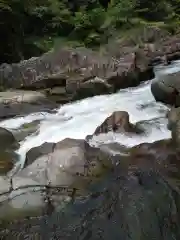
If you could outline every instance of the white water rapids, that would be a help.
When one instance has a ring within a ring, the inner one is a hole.
[[[32,148],[40,145],[45,142],[57,142],[66,138],[84,139],[88,135],[93,133],[97,126],[101,124],[104,119],[116,110],[126,110],[130,115],[130,120],[132,123],[147,120],[147,128],[148,132],[145,136],[129,137],[123,134],[115,134],[111,133],[99,135],[92,140],[92,144],[99,144],[113,142],[119,142],[127,146],[133,146],[143,142],[151,142],[162,139],[169,138],[170,134],[166,127],[167,121],[165,117],[165,114],[168,107],[155,101],[150,90],[150,85],[151,81],[148,81],[135,88],[131,88],[119,91],[118,93],[109,95],[97,96],[61,106],[56,113],[51,114],[47,113],[37,113],[26,115],[28,116],[14,118],[0,122],[0,126],[9,129],[9,130],[18,129],[22,124],[31,122],[38,119],[41,121],[39,131],[25,138],[25,140],[20,143],[20,147],[17,151],[21,158],[23,160],[27,151]],[[155,70],[156,76],[159,74],[166,74],[173,71],[174,72],[180,70],[180,61],[176,61],[168,67],[156,67]]]

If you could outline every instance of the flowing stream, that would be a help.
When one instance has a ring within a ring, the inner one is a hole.
[[[151,142],[162,139],[169,138],[170,134],[166,127],[167,122],[165,115],[168,108],[169,107],[155,101],[150,90],[151,79],[137,87],[121,90],[115,94],[99,96],[89,98],[69,104],[66,104],[57,109],[56,113],[51,114],[47,113],[37,113],[26,115],[28,116],[14,118],[0,122],[0,126],[12,130],[20,128],[23,124],[31,122],[35,120],[40,120],[40,127],[36,132],[27,137],[20,143],[20,147],[17,151],[23,161],[28,150],[45,142],[57,142],[66,138],[84,139],[87,135],[92,134],[97,126],[102,123],[103,120],[112,113],[117,110],[124,110],[128,112],[130,116],[130,122],[135,123],[143,120],[146,128],[147,128],[147,133],[145,136],[129,137],[123,134],[115,134],[111,133],[98,135],[92,139],[91,144],[97,145],[102,143],[117,142],[127,146],[133,146],[143,142]],[[175,61],[169,66],[159,66],[154,69],[156,77],[160,74],[166,74],[170,72],[180,71],[180,61]]]

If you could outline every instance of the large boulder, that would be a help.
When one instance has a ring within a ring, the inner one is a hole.
[[[84,97],[102,93],[107,93],[110,91],[107,89],[108,83],[112,86],[115,91],[119,89],[138,85],[143,80],[147,80],[153,73],[153,69],[146,64],[144,64],[145,61],[140,60],[141,64],[141,68],[134,63],[135,60],[134,53],[127,54],[120,59],[116,59],[109,55],[103,55],[85,48],[73,49],[62,48],[55,51],[49,52],[37,58],[33,58],[16,64],[0,66],[0,84],[5,88],[11,88],[31,90],[44,89],[52,89],[55,87],[60,87],[65,93],[60,92],[60,97],[64,102],[64,99],[69,100],[71,95],[75,94],[77,90],[83,92],[78,88],[91,89],[90,93],[84,95]],[[89,81],[96,77],[103,79],[107,83],[105,84],[95,83],[97,87]],[[149,77],[146,79],[144,74],[142,79],[141,75],[148,72]],[[66,93],[69,97],[62,96]]]
[[[111,155],[97,148],[92,147],[83,140],[66,139],[58,143],[45,143],[40,146],[33,149],[28,152],[26,161],[29,160],[24,167],[24,169],[20,169],[18,173],[17,172],[10,178],[6,177],[0,178],[0,221],[3,220],[9,221],[15,219],[20,219],[29,216],[36,216],[40,214],[50,212],[54,209],[59,209],[68,203],[71,199],[74,189],[78,189],[78,196],[87,193],[87,186],[92,182],[99,182],[106,174],[106,173],[112,170],[113,163]]]
[[[22,115],[34,112],[46,111],[50,111],[52,109],[56,108],[57,106],[56,104],[48,100],[45,94],[36,91],[32,91],[14,90],[16,91],[12,91],[0,92],[0,119],[10,118],[15,116],[18,115]]]
[[[89,80],[84,83],[80,84],[79,88],[76,91],[72,99],[73,100],[79,100],[84,98],[91,97],[97,95],[108,94],[113,92],[113,89],[111,85],[109,84],[104,80],[96,77],[96,78]]]
[[[112,162],[109,161],[108,156],[105,152],[102,152],[98,149],[89,146],[89,144],[83,140],[66,139],[58,143],[45,143],[40,146],[30,150],[27,154],[27,157],[25,161],[25,168],[15,175],[12,180],[14,188],[18,188],[20,186],[25,186],[34,184],[38,185],[61,186],[71,186],[74,182],[79,181],[79,176],[81,179],[81,176],[85,177],[93,175],[100,174],[102,171],[103,166],[111,166]]]
[[[9,238],[18,234],[23,238],[27,237],[49,239],[60,239],[69,240],[80,239],[84,240],[88,238],[90,240],[99,239],[110,240],[108,239],[139,240],[150,240],[154,239],[163,240],[180,240],[180,216],[179,169],[179,155],[171,146],[169,141],[159,141],[151,144],[147,143],[133,148],[130,155],[119,158],[119,164],[115,167],[114,171],[108,173],[103,180],[86,186],[87,193],[79,198],[74,194],[71,202],[63,210],[53,211],[49,214],[41,213],[38,217],[26,219],[19,221],[12,221],[1,226],[1,236]]]
[[[175,73],[162,74],[157,76],[157,79],[153,80],[152,84],[151,85],[151,91],[156,101],[159,101],[164,103],[173,105],[177,107],[180,106],[180,72],[173,72]]]
[[[104,120],[102,124],[96,128],[93,134],[94,135],[89,135],[85,138],[88,140],[93,136],[105,133],[107,133],[110,131],[112,131],[117,133],[136,134],[141,134],[145,132],[145,131],[141,125],[137,125],[130,123],[129,118],[129,113],[125,111],[116,111],[114,112]]]

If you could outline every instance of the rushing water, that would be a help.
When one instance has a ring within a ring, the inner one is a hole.
[[[143,142],[151,142],[162,139],[169,138],[170,134],[166,127],[167,122],[165,115],[168,107],[155,101],[151,93],[150,88],[151,81],[148,81],[135,88],[132,88],[121,90],[116,94],[99,96],[94,97],[75,102],[70,104],[66,104],[61,107],[53,114],[45,113],[37,113],[28,115],[24,117],[19,117],[0,122],[0,126],[9,129],[18,129],[22,124],[31,122],[38,119],[41,121],[39,130],[35,133],[29,136],[22,141],[18,152],[23,160],[28,150],[45,142],[56,142],[68,137],[78,139],[84,139],[87,135],[92,134],[97,126],[102,123],[103,120],[114,111],[119,110],[124,110],[129,112],[130,116],[130,121],[133,123],[141,121],[145,121],[145,126],[147,129],[147,133],[145,136],[129,137],[123,134],[116,134],[110,133],[106,134],[102,134],[94,138],[91,143],[96,145],[98,144],[110,142],[118,142],[128,146],[133,146]],[[159,66],[155,68],[156,77],[159,74],[166,74],[170,72],[180,71],[180,61],[177,61],[167,67]]]

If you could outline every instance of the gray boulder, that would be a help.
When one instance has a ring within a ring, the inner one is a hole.
[[[21,115],[28,114],[34,112],[48,111],[57,107],[57,105],[53,102],[49,100],[48,99],[45,94],[35,91],[16,90],[12,91],[0,92],[0,119],[10,118],[15,116],[17,115]]]
[[[156,101],[176,106],[180,106],[180,70],[179,72],[171,73],[160,75],[152,82],[151,87],[151,91]]]
[[[85,239],[94,240],[102,239],[107,240],[111,239],[114,240],[118,239],[127,240],[180,240],[180,225],[179,221],[180,217],[179,203],[180,199],[179,186],[179,155],[172,149],[167,141],[160,141],[153,143],[146,143],[133,148],[129,157],[119,158],[119,164],[112,172],[107,174],[103,179],[95,184],[89,184],[86,189],[91,192],[80,198],[76,198],[61,211],[54,211],[47,215],[41,213],[38,217],[26,219],[25,218],[21,221],[12,221],[5,225],[0,225],[0,234],[6,239],[11,239],[12,236],[22,236],[22,240],[28,237],[30,239],[53,239],[74,240]]]
[[[109,84],[115,90],[132,86],[137,86],[140,82],[151,78],[153,71],[152,67],[148,67],[148,63],[143,56],[135,56],[134,52],[129,54],[123,55],[120,60],[108,55],[103,55],[97,52],[84,48],[71,49],[65,48],[61,48],[55,51],[49,52],[37,58],[32,58],[16,64],[0,66],[0,86],[4,89],[10,88],[17,89],[35,90],[50,89],[57,87],[61,87],[63,91],[59,92],[60,102],[68,101],[75,94],[81,96],[81,98],[104,93],[109,93]],[[103,79],[106,83],[106,84],[91,82],[88,81],[96,77]],[[87,94],[78,93],[76,94],[76,90],[82,92],[84,89]],[[136,60],[137,64],[134,64]]]
[[[27,157],[25,163],[25,168],[12,178],[13,184],[13,189],[17,188],[21,186],[36,185],[63,186],[69,186],[74,185],[75,182],[81,185],[82,180],[81,177],[87,177],[98,174],[102,171],[103,166],[111,165],[112,163],[109,161],[108,154],[105,153],[96,148],[91,147],[88,143],[83,140],[68,139],[68,138],[58,143],[45,143],[40,146],[30,150],[27,154]]]

